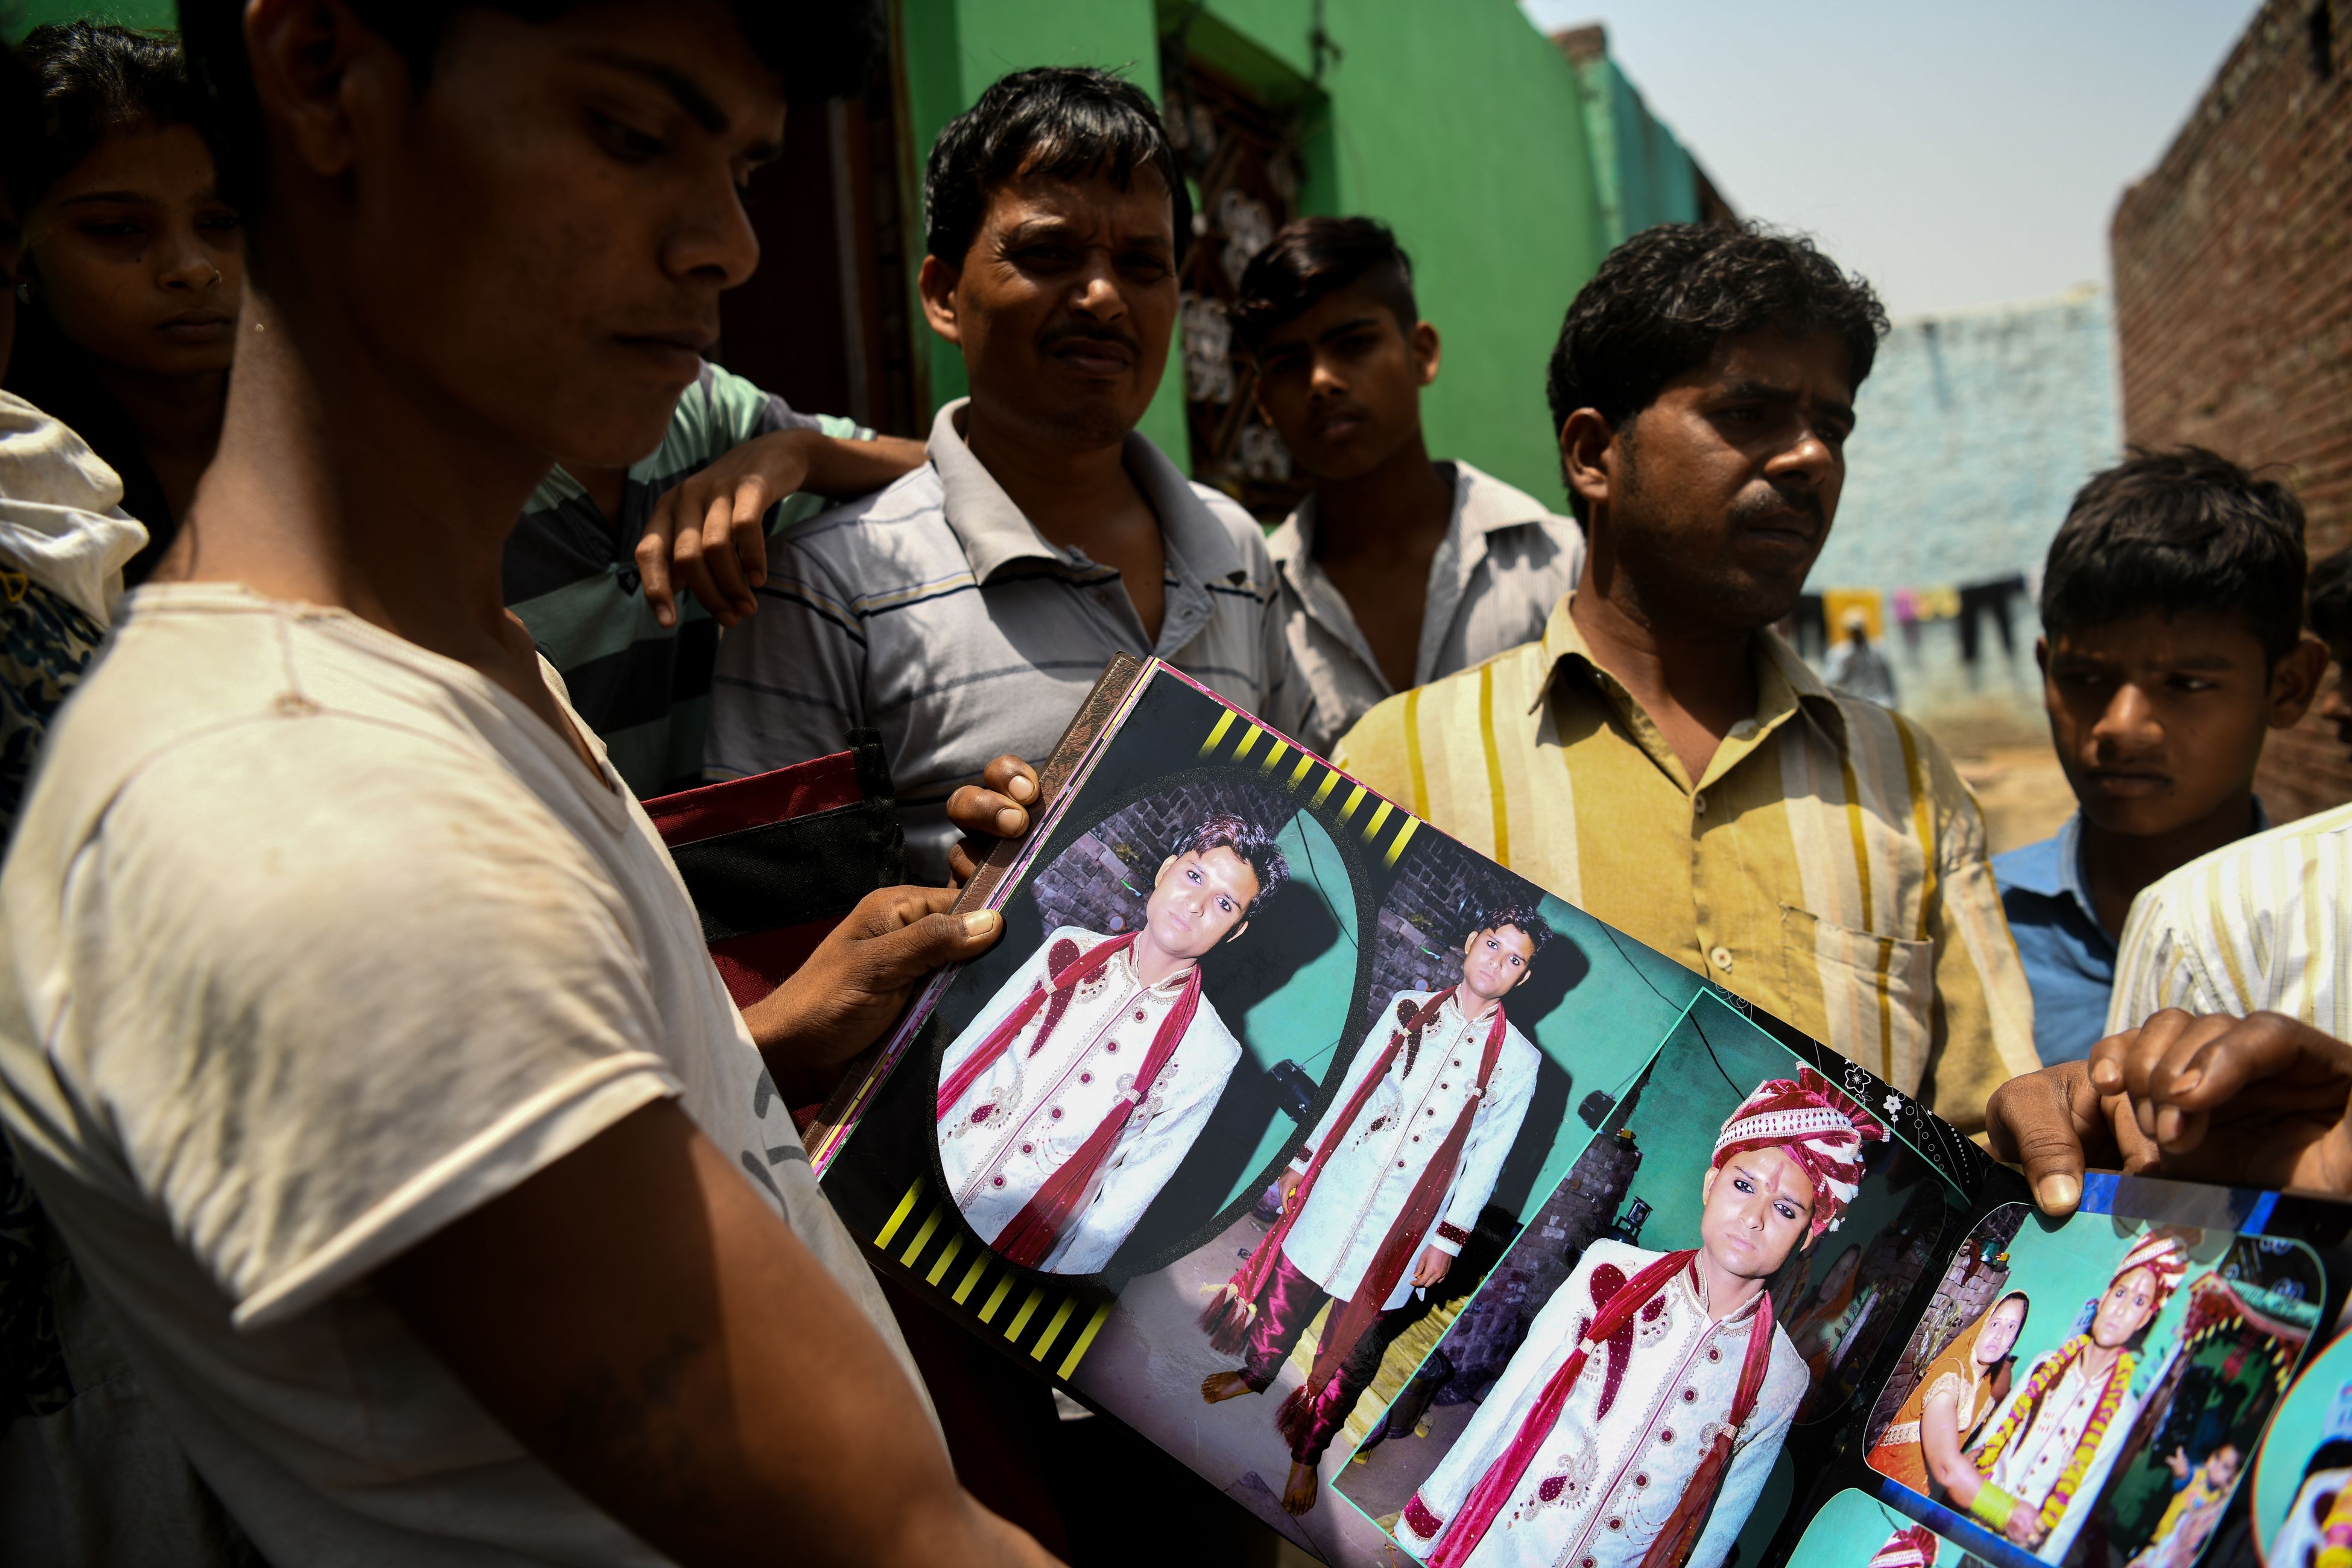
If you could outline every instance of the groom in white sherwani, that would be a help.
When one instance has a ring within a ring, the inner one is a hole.
[[[1204,1380],[1202,1396],[1212,1404],[1270,1387],[1301,1333],[1328,1300],[1335,1304],[1306,1382],[1276,1409],[1275,1425],[1289,1444],[1292,1464],[1283,1504],[1294,1515],[1314,1507],[1318,1463],[1397,1334],[1414,1314],[1406,1305],[1413,1291],[1443,1280],[1488,1200],[1532,1096],[1541,1058],[1504,1014],[1504,998],[1523,981],[1552,931],[1531,909],[1511,908],[1484,916],[1465,942],[1462,981],[1437,992],[1404,991],[1391,998],[1358,1049],[1337,1096],[1280,1180],[1284,1214],[1233,1279],[1222,1288],[1202,1320],[1218,1349],[1243,1354],[1244,1366]]]

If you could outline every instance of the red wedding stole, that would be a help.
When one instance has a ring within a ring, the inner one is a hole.
[[[1184,987],[1156,1032],[1132,1088],[1123,1092],[1079,1149],[1042,1184],[1038,1192],[991,1245],[1008,1260],[1034,1269],[1043,1262],[1091,1193],[1102,1167],[1137,1106],[1149,1093],[1189,1028],[1198,1006],[1202,981],[1197,964],[1188,974]],[[1075,987],[1099,972],[1113,956],[1132,947],[1138,934],[1131,932],[1099,944],[1035,985],[1018,1005],[988,1034],[968,1060],[943,1081],[936,1100],[935,1121],[944,1121],[961,1096],[1003,1057],[1013,1039],[1045,1007],[1048,1017],[1028,1050],[1033,1057],[1041,1049],[1066,1010]],[[982,1121],[992,1106],[974,1113]]]
[[[1294,1438],[1290,1427],[1307,1418],[1313,1404],[1378,1316],[1438,1216],[1476,1110],[1483,1101],[1505,1037],[1506,1020],[1500,1005],[1496,1007],[1475,1087],[1444,1140],[1432,1156],[1353,1295],[1339,1308],[1327,1326],[1307,1377],[1276,1412],[1276,1426]],[[1360,1110],[1409,1038],[1417,1037],[1457,988],[1449,985],[1401,1022],[1372,1070],[1360,1080],[1331,1133],[1316,1152],[1283,1214],[1230,1281],[1213,1299],[1201,1318],[1214,1348],[1227,1354],[1238,1352],[1256,1311],[1256,1300],[1290,1232],[1332,1153],[1343,1143]]]
[[[1615,1335],[1697,1256],[1696,1248],[1670,1253],[1641,1270],[1616,1291],[1586,1331],[1575,1351],[1549,1378],[1507,1447],[1479,1480],[1426,1561],[1430,1568],[1462,1568],[1514,1494],[1537,1453],[1555,1425],[1591,1352]],[[1717,1436],[1660,1533],[1644,1556],[1643,1568],[1680,1568],[1696,1545],[1727,1469],[1735,1436],[1753,1413],[1769,1364],[1774,1322],[1769,1294],[1759,1295],[1728,1422]],[[1430,1513],[1416,1494],[1408,1507],[1424,1517]]]

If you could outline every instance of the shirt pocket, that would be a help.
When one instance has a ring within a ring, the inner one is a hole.
[[[1934,947],[1929,942],[1853,930],[1785,903],[1780,906],[1785,994],[1802,1011],[1806,999],[1819,995],[1819,1016],[1789,1020],[1907,1094],[1918,1090],[1927,1064],[1934,995]]]

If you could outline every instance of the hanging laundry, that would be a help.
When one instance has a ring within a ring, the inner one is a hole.
[[[1848,612],[1859,610],[1864,618],[1866,634],[1873,644],[1883,641],[1885,635],[1885,595],[1875,588],[1832,588],[1824,592],[1824,613],[1829,637],[1832,643],[1843,640]]]
[[[1959,612],[1959,589],[1950,585],[1921,587],[1916,591],[1918,616],[1921,621],[1948,620],[1957,617]]]
[[[1979,616],[1988,617],[1998,633],[2005,658],[2014,659],[2015,637],[2010,613],[2011,601],[2024,595],[2025,584],[2021,574],[1960,588],[1958,610],[1961,659],[1971,668],[1977,663],[1980,652]]]
[[[1826,654],[1829,641],[1823,595],[1819,594],[1801,594],[1793,615],[1794,634],[1791,639],[1801,657],[1816,661]]]

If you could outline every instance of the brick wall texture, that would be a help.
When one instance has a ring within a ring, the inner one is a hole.
[[[1297,808],[1278,792],[1225,784],[1197,783],[1154,794],[1114,813],[1076,840],[1032,879],[1032,889],[1046,931],[1066,924],[1114,935],[1139,925],[1160,864],[1210,816],[1225,812],[1279,830]]]
[[[2267,0],[2155,169],[2125,194],[2111,226],[2115,300],[2126,439],[2146,446],[2201,443],[2242,462],[2288,468],[2308,512],[2313,558],[2352,543],[2352,0]],[[2352,768],[2328,728],[2308,719],[2298,730],[2272,738],[2260,785],[2276,820],[2352,799]]]

